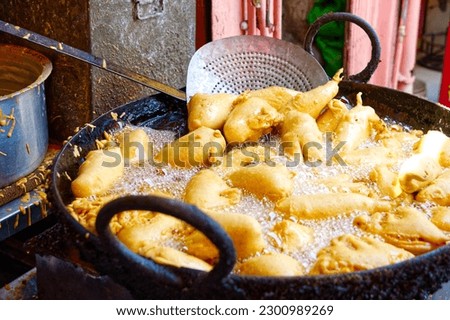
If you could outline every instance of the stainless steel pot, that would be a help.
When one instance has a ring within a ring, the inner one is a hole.
[[[37,168],[44,158],[48,147],[48,133],[44,83],[52,71],[52,65],[49,59],[39,53],[27,48],[11,45],[0,45],[0,188],[8,185],[27,175]]]

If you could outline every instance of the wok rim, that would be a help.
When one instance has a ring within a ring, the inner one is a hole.
[[[3,101],[11,99],[23,94],[24,93],[30,91],[44,83],[50,75],[53,69],[52,63],[48,57],[38,52],[27,47],[9,44],[0,44],[0,52],[14,54],[18,57],[25,57],[29,59],[34,63],[42,68],[37,78],[33,82],[26,86],[18,90],[6,95],[0,95],[0,101]],[[6,61],[11,59],[7,56],[1,59]]]

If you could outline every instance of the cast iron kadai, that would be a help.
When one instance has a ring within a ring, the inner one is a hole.
[[[238,298],[261,299],[351,299],[355,298],[374,299],[397,299],[426,298],[428,293],[436,291],[442,283],[449,280],[450,254],[450,246],[446,246],[410,260],[397,264],[367,271],[330,276],[280,278],[270,277],[263,278],[231,275],[218,282],[210,281],[206,283],[201,281],[207,274],[187,269],[179,269],[160,266],[149,260],[148,264],[154,265],[155,269],[146,269],[137,271],[108,250],[106,245],[96,236],[88,232],[70,215],[65,206],[73,200],[69,181],[65,176],[65,172],[71,176],[75,176],[82,159],[73,156],[74,145],[78,145],[82,150],[82,157],[95,148],[95,139],[100,138],[104,131],[112,131],[117,129],[118,124],[108,113],[93,121],[94,129],[87,127],[74,136],[55,161],[51,191],[52,202],[59,216],[66,225],[75,231],[76,237],[65,240],[71,244],[75,243],[82,253],[84,259],[94,264],[99,272],[107,274],[130,290],[136,298],[155,298],[168,299],[184,298],[227,299]],[[410,126],[424,130],[441,128],[446,134],[450,134],[450,110],[415,96],[389,89],[355,82],[343,81],[340,85],[340,96],[348,97],[354,103],[354,98],[357,92],[364,92],[364,101],[375,108],[379,116],[388,116]],[[113,111],[119,114],[127,113],[123,120],[132,124],[160,129],[171,128],[174,132],[184,133],[186,113],[178,100],[159,94],[117,108]],[[183,289],[164,283],[167,272],[174,273],[184,284]],[[181,201],[178,205],[185,210],[189,211]],[[122,248],[128,255],[134,255]]]
[[[98,236],[90,233],[71,216],[66,207],[73,199],[66,173],[74,177],[82,160],[74,156],[74,144],[82,148],[82,157],[95,148],[95,139],[100,138],[105,131],[114,131],[121,125],[105,113],[93,122],[95,128],[85,127],[72,138],[55,160],[51,189],[52,202],[63,221],[76,232],[76,238],[66,240],[75,243],[86,260],[94,264],[97,270],[110,276],[129,290],[135,298],[150,299],[398,299],[425,298],[450,279],[450,245],[445,246],[433,251],[403,262],[370,270],[336,275],[290,277],[266,277],[244,276],[229,273],[235,262],[235,253],[229,238],[215,222],[196,208],[179,201],[152,196],[136,196],[119,198],[106,205],[99,214],[97,225]],[[220,261],[210,274],[196,270],[159,265],[130,251],[110,233],[108,223],[115,213],[132,209],[155,210],[180,218],[190,223],[206,234],[220,249]],[[341,81],[339,95],[347,97],[354,103],[357,92],[363,92],[365,104],[373,106],[380,116],[387,116],[406,125],[422,130],[439,129],[450,135],[450,110],[431,102],[406,93],[354,81]],[[186,130],[186,111],[183,104],[178,100],[163,94],[159,94],[115,108],[113,112],[124,115],[122,120],[133,125],[146,126],[156,129],[170,129],[181,134]]]
[[[180,269],[158,265],[149,259],[144,266],[138,270],[123,260],[135,259],[137,266],[142,264],[141,258],[120,245],[117,240],[101,238],[108,230],[99,231],[100,237],[90,233],[74,219],[66,209],[66,205],[73,201],[70,184],[64,173],[74,177],[83,159],[74,156],[74,145],[82,149],[82,157],[86,157],[87,151],[96,149],[95,140],[102,137],[103,133],[117,130],[120,124],[113,120],[109,114],[104,114],[93,122],[94,128],[86,127],[76,134],[63,149],[55,160],[50,196],[55,209],[62,221],[76,233],[76,237],[64,240],[80,249],[83,259],[95,265],[98,271],[109,276],[130,290],[135,298],[148,299],[234,299],[352,299],[356,298],[371,299],[399,299],[426,298],[429,292],[435,292],[442,283],[450,280],[450,245],[401,263],[371,270],[331,276],[273,277],[251,277],[230,274],[221,280],[211,281],[206,278],[209,274],[189,269]],[[450,134],[450,110],[410,94],[371,85],[345,81],[341,81],[339,95],[349,98],[354,104],[356,93],[364,92],[364,102],[374,107],[380,116],[386,116],[418,129],[426,130],[441,128],[445,134]],[[181,134],[185,132],[186,109],[180,107],[180,101],[162,94],[158,94],[114,109],[117,114],[125,113],[123,121],[134,125],[150,127],[156,129],[170,129]],[[132,200],[135,209],[139,203],[145,210],[168,208],[164,213],[170,214],[174,210],[194,212],[187,204],[180,202],[171,202],[167,204],[164,198],[152,198],[152,205],[147,207],[148,202],[137,202],[125,196],[114,203],[124,203],[124,208]],[[108,218],[115,213],[125,209],[123,208],[105,211]],[[222,251],[222,257],[228,259],[234,257],[227,251]],[[114,246],[120,246],[121,255],[117,255]],[[199,216],[200,212],[195,211],[194,215]],[[223,236],[224,243],[229,240]],[[202,216],[206,222],[209,218]]]

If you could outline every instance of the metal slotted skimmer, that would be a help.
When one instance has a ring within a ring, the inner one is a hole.
[[[304,48],[286,41],[268,37],[244,35],[221,39],[206,44],[195,53],[190,62],[187,77],[186,95],[188,100],[196,93],[231,93],[238,94],[246,90],[254,90],[272,86],[280,86],[304,92],[323,84],[329,80],[328,76],[320,64],[314,57],[312,47],[315,36],[323,25],[333,21],[343,21],[355,23],[366,32],[371,42],[372,48],[372,56],[366,67],[356,75],[350,76],[349,80],[360,82],[367,82],[377,67],[380,60],[381,49],[378,37],[375,31],[364,19],[347,12],[327,13],[320,17],[311,25],[306,34]]]
[[[206,44],[195,53],[190,62],[187,77],[186,95],[188,100],[196,93],[230,93],[239,94],[246,90],[254,90],[272,86],[281,86],[300,91],[307,91],[330,80],[322,67],[316,59],[299,46],[282,40],[267,37],[246,35],[221,39]]]

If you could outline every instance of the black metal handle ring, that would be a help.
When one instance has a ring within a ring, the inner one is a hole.
[[[312,46],[315,37],[321,27],[326,24],[333,21],[347,21],[355,23],[364,30],[370,39],[372,48],[371,55],[371,59],[365,69],[353,76],[349,76],[349,80],[367,83],[375,71],[380,61],[381,49],[379,39],[375,31],[370,25],[369,23],[360,17],[350,13],[344,12],[331,12],[319,17],[309,28],[306,34],[304,42],[304,49],[310,54],[314,56]]]
[[[139,274],[148,276],[154,280],[156,279],[161,283],[176,287],[185,287],[181,277],[165,267],[151,260],[137,254],[128,249],[110,230],[109,224],[114,215],[121,212],[129,210],[145,210],[163,213],[180,219],[188,223],[203,233],[217,248],[219,252],[219,261],[215,266],[208,274],[204,281],[213,282],[218,282],[230,274],[236,262],[236,252],[232,240],[219,224],[195,206],[187,204],[181,201],[157,196],[139,196],[127,196],[116,199],[108,203],[102,207],[98,214],[96,222],[96,229],[100,240],[111,253],[117,256],[120,260]]]

